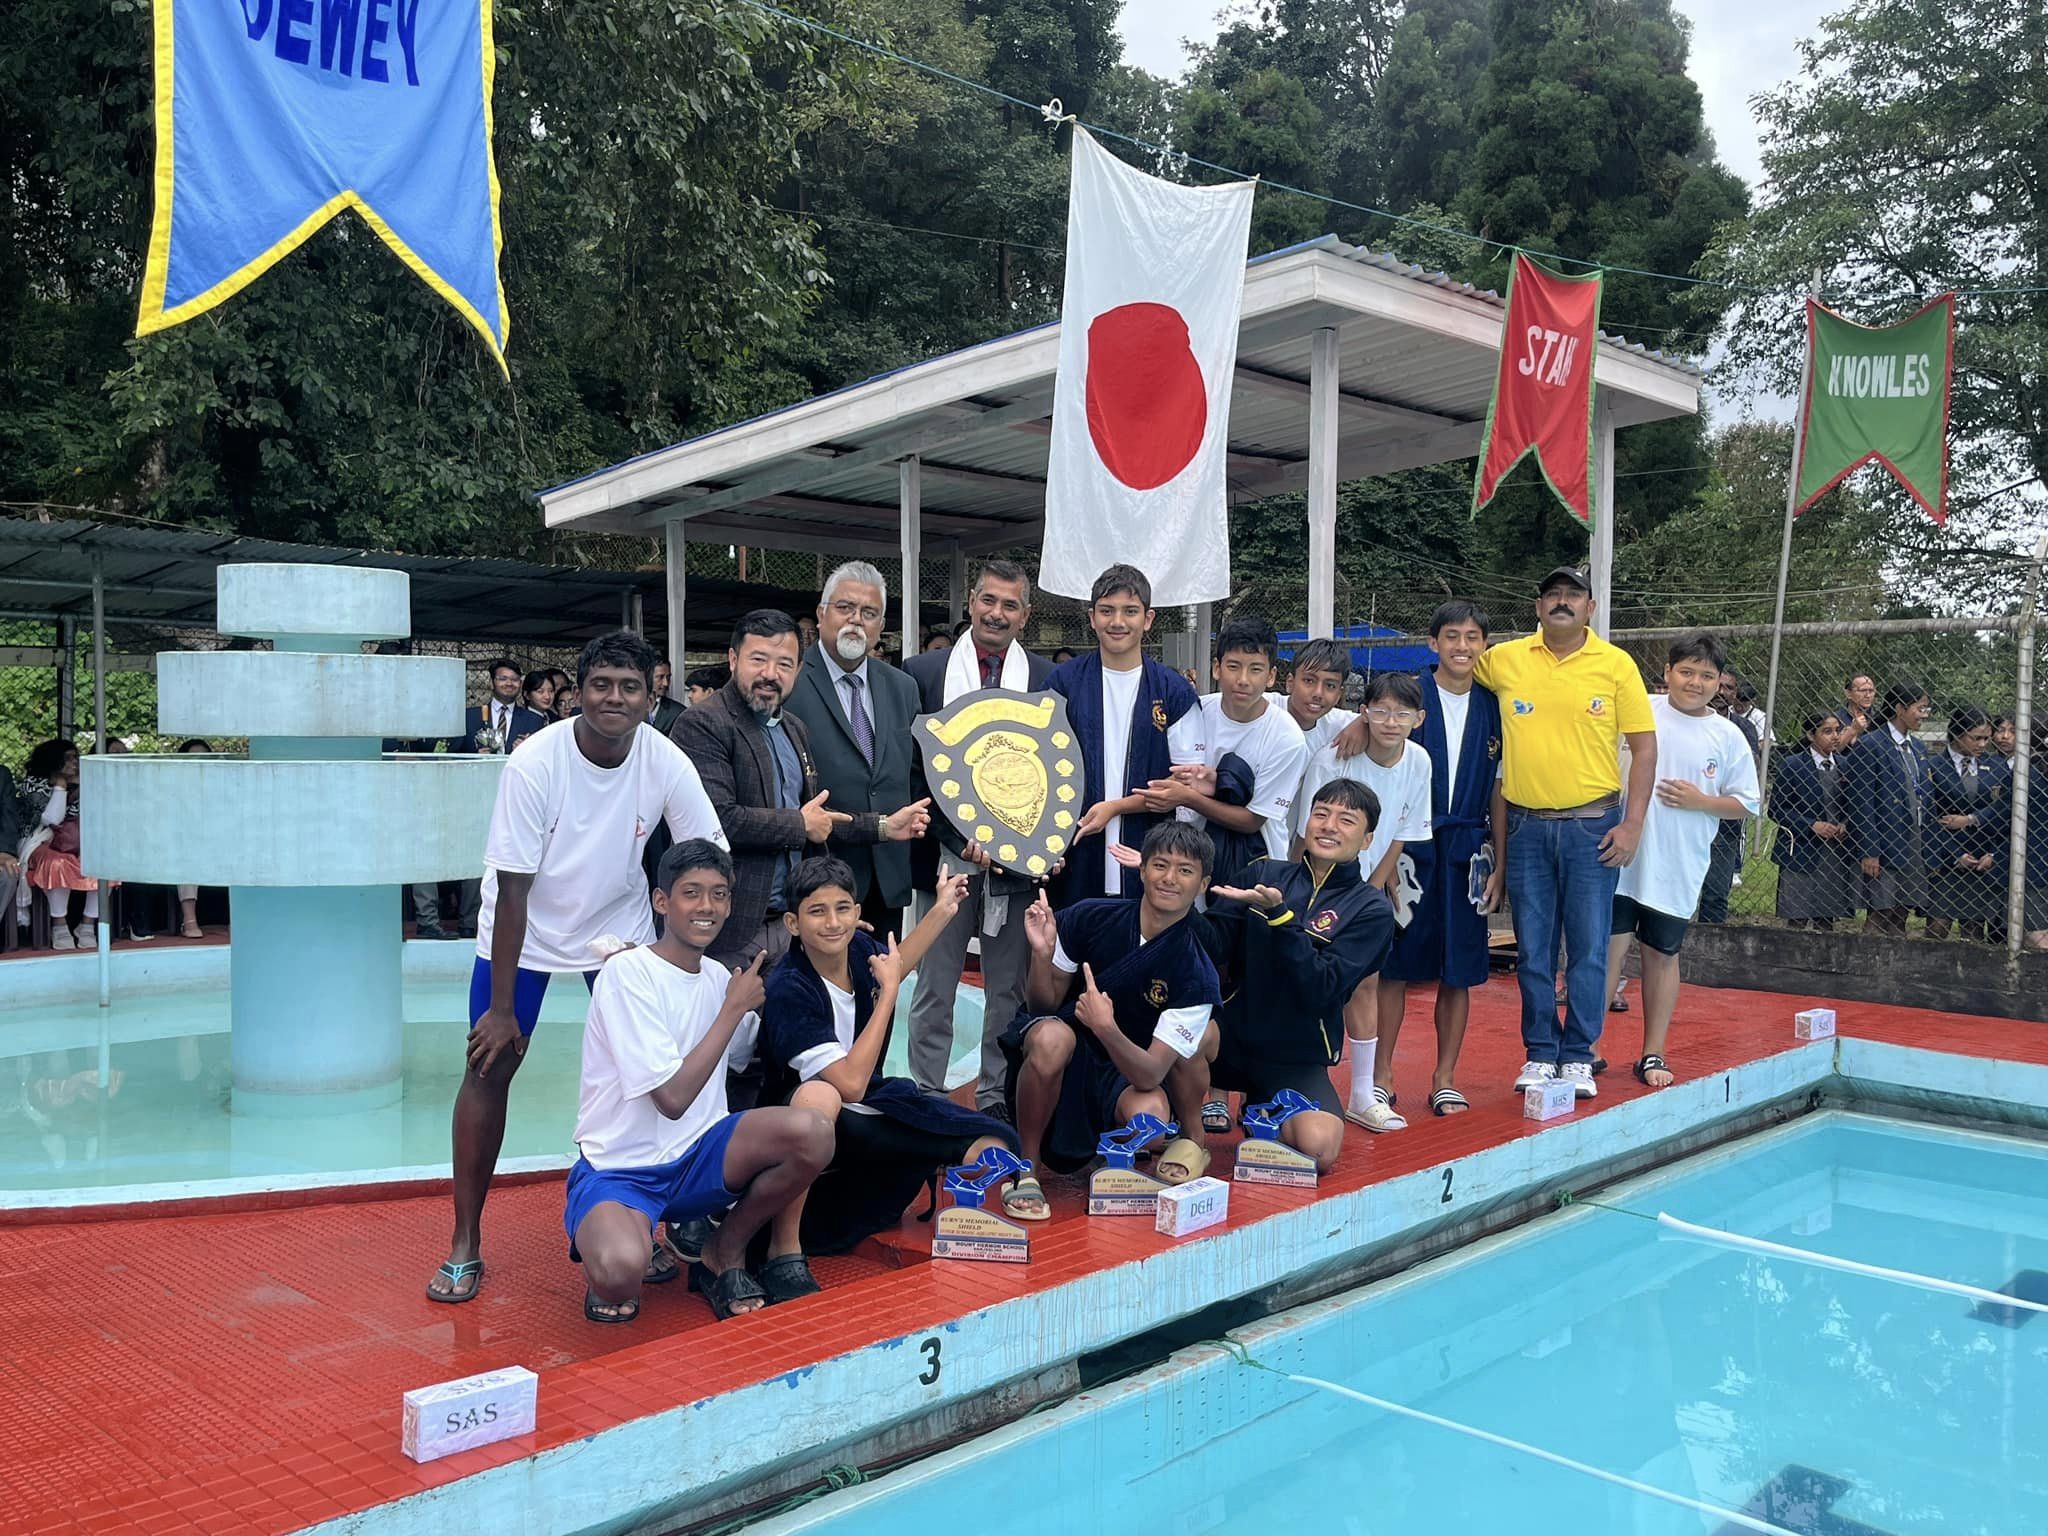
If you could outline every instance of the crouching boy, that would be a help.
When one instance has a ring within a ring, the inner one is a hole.
[[[881,1074],[901,984],[958,912],[968,890],[968,875],[940,869],[931,908],[905,938],[881,944],[860,929],[861,909],[852,868],[837,857],[816,857],[800,864],[789,882],[787,923],[794,943],[768,976],[762,1020],[763,1101],[808,1109],[835,1127],[834,1157],[804,1198],[784,1208],[772,1223],[770,1247],[780,1255],[765,1262],[758,1276],[772,1301],[817,1290],[804,1255],[844,1252],[863,1239],[897,1224],[916,1194],[941,1168],[969,1163],[994,1144],[1017,1150],[1016,1132],[1002,1121],[921,1091],[913,1080]]]
[[[1076,1170],[1094,1157],[1100,1136],[1142,1113],[1199,1127],[1201,1101],[1185,1074],[1168,1075],[1198,1053],[1219,997],[1216,973],[1188,919],[1207,882],[1213,848],[1205,831],[1190,822],[1168,821],[1153,826],[1139,854],[1140,897],[1084,900],[1055,915],[1043,894],[1024,914],[1030,955],[1024,1005],[1001,1039],[1008,1066],[1006,1092],[1026,1160],[1063,1172]],[[1205,1172],[1209,1156],[1196,1140],[1183,1137],[1167,1145],[1155,1166],[1163,1182],[1182,1183]],[[1024,1220],[1044,1220],[1049,1213],[1036,1178],[1024,1178],[1004,1197],[1005,1214]]]
[[[1363,878],[1359,857],[1373,840],[1381,809],[1373,790],[1355,780],[1339,777],[1315,788],[1303,834],[1303,852],[1298,860],[1260,859],[1248,866],[1233,884],[1212,886],[1209,910],[1197,920],[1203,939],[1227,986],[1219,1023],[1189,1066],[1191,1094],[1206,1099],[1210,1091],[1240,1091],[1252,1102],[1269,1102],[1285,1089],[1294,1089],[1319,1107],[1285,1121],[1280,1138],[1330,1171],[1342,1146],[1345,1102],[1330,1081],[1343,1047],[1345,1006],[1364,980],[1380,971],[1395,932],[1392,906],[1383,890]]]
[[[676,1255],[654,1243],[655,1222],[678,1224],[731,1208],[690,1268],[690,1281],[721,1319],[760,1308],[770,1299],[744,1265],[748,1242],[779,1211],[799,1199],[833,1154],[831,1122],[787,1106],[727,1113],[726,1060],[736,1027],[763,1003],[762,958],[736,974],[704,958],[730,912],[733,869],[728,853],[705,839],[688,839],[670,848],[660,862],[653,902],[664,929],[655,944],[627,949],[606,963],[594,985],[582,1049],[581,1089],[576,1131],[580,1154],[567,1179],[565,1220],[572,1260],[583,1264],[587,1283],[585,1315],[596,1323],[628,1323],[639,1315],[642,1285],[676,1278]]]

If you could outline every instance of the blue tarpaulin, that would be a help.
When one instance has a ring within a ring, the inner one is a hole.
[[[1351,653],[1353,663],[1361,672],[1423,672],[1435,664],[1435,654],[1426,644],[1384,645],[1356,644],[1363,640],[1400,638],[1404,631],[1370,624],[1357,624],[1335,628],[1335,639],[1352,642]],[[1309,640],[1306,630],[1279,632],[1279,659],[1291,661],[1296,648]]]

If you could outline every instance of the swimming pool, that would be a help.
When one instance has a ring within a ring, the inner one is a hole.
[[[1583,1205],[1381,1284],[1239,1330],[1235,1337],[1267,1365],[1317,1376],[1812,1536],[1984,1536],[2048,1529],[2048,1316],[1983,1317],[1968,1299],[1669,1237],[1645,1217],[1659,1213],[1820,1252],[1999,1290],[2048,1265],[2048,1146],[1828,1111],[1599,1196],[1635,1215]],[[1210,1346],[940,1456],[756,1528],[765,1535],[864,1536],[965,1525],[987,1536],[1309,1528],[1384,1536],[1477,1532],[1529,1536],[1734,1534],[1717,1519],[1245,1366]]]

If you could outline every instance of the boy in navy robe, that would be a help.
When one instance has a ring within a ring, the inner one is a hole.
[[[1283,1123],[1280,1140],[1315,1159],[1321,1172],[1334,1168],[1343,1141],[1345,1100],[1329,1078],[1343,1051],[1345,1006],[1364,979],[1380,971],[1395,929],[1392,906],[1384,891],[1364,880],[1358,862],[1380,819],[1377,795],[1357,780],[1336,777],[1315,790],[1298,860],[1257,859],[1230,885],[1212,886],[1210,907],[1199,919],[1201,937],[1225,982],[1226,1002],[1187,1071],[1186,1091],[1201,1100],[1214,1091],[1240,1091],[1251,1102],[1265,1102],[1292,1088],[1318,1106]]]
[[[883,946],[861,928],[854,872],[837,857],[815,857],[800,863],[789,882],[787,924],[793,944],[767,977],[761,1024],[762,1101],[813,1110],[835,1126],[833,1159],[813,1183],[809,1197],[778,1214],[770,1249],[781,1254],[758,1273],[772,1296],[807,1294],[817,1288],[804,1255],[844,1252],[868,1236],[895,1226],[917,1193],[941,1168],[969,1163],[989,1146],[1018,1147],[1014,1130],[997,1119],[923,1092],[911,1079],[881,1075],[901,983],[959,911],[969,878],[941,867],[931,909],[900,943],[891,935]]]
[[[1169,819],[1152,828],[1138,857],[1143,893],[1137,900],[1107,898],[1082,902],[1055,914],[1043,895],[1025,914],[1030,957],[1024,1005],[1001,1040],[1009,1064],[1006,1092],[1026,1160],[1063,1172],[1078,1169],[1094,1157],[1099,1137],[1143,1113],[1198,1125],[1201,1101],[1181,1067],[1197,1053],[1220,997],[1216,973],[1189,918],[1210,874],[1212,851],[1206,832],[1192,824]],[[1198,1142],[1182,1136],[1159,1153],[1158,1176],[1169,1184],[1203,1173],[1209,1158]],[[1044,1219],[1045,1204],[1036,1178],[1023,1178],[1005,1199],[1005,1213],[1021,1219]]]
[[[1436,982],[1437,1060],[1428,1104],[1437,1116],[1462,1112],[1471,1106],[1454,1085],[1455,1069],[1468,1022],[1470,990],[1487,980],[1489,965],[1487,914],[1498,904],[1505,873],[1505,803],[1499,789],[1501,724],[1498,700],[1489,689],[1475,686],[1474,669],[1490,638],[1488,615],[1469,600],[1455,599],[1440,606],[1430,621],[1431,648],[1438,654],[1438,666],[1422,676],[1423,720],[1413,734],[1431,760],[1431,840],[1406,846],[1420,891],[1407,927],[1397,930],[1377,993],[1379,1060],[1390,1068],[1410,982]],[[1492,849],[1492,871],[1484,880],[1485,900],[1477,907],[1471,899],[1472,860],[1487,846]]]
[[[1060,906],[1103,896],[1137,896],[1142,888],[1135,872],[1120,866],[1108,851],[1119,842],[1138,848],[1160,816],[1146,807],[1146,788],[1154,780],[1169,778],[1174,765],[1202,763],[1201,714],[1194,689],[1176,672],[1144,654],[1143,643],[1156,618],[1148,578],[1132,565],[1119,564],[1108,567],[1092,584],[1089,620],[1099,648],[1058,665],[1046,685],[1067,698],[1067,713],[1083,757],[1084,812],[1074,830],[1059,891]]]

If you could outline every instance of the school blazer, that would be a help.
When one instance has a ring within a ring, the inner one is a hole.
[[[1888,725],[1879,725],[1870,735],[1863,737],[1840,759],[1845,779],[1850,852],[1858,860],[1875,857],[1884,868],[1902,868],[1912,862],[1915,809],[1920,800],[1927,769],[1924,747],[1915,739],[1909,739],[1912,767],[1909,775],[1907,762],[1894,742]]]
[[[1844,803],[1829,807],[1822,781],[1809,750],[1803,747],[1794,754],[1784,754],[1774,759],[1767,815],[1778,825],[1772,851],[1772,862],[1794,873],[1811,873],[1821,868],[1832,850],[1845,850],[1850,845],[1844,839],[1830,843],[1811,833],[1812,823],[1847,818]],[[1838,755],[1836,766],[1838,800],[1846,803],[1844,755]]]
[[[1959,773],[1945,749],[1930,758],[1926,770],[1924,850],[1929,870],[1952,870],[1960,857],[2006,852],[2009,846],[2010,802],[2010,771],[1996,754],[1979,758],[1977,797],[1967,799]],[[1954,832],[1941,826],[1938,817],[1955,814],[1976,816],[1977,826]]]

